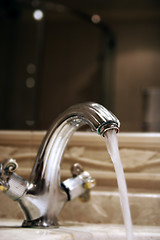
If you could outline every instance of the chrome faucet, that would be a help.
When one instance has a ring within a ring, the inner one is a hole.
[[[77,129],[86,124],[88,124],[93,131],[97,131],[98,134],[103,136],[105,132],[111,129],[119,130],[120,122],[112,113],[102,106],[96,103],[87,103],[83,104],[79,104],[71,107],[61,115],[57,121],[51,126],[43,140],[38,152],[29,182],[25,180],[13,172],[17,169],[17,164],[14,159],[10,159],[0,164],[0,190],[2,191],[14,200],[18,201],[25,215],[25,219],[22,225],[24,227],[39,227],[58,226],[58,216],[67,201],[74,199],[76,197],[85,195],[95,184],[93,179],[88,172],[84,171],[79,165],[75,165],[72,169],[72,178],[70,178],[61,183],[60,176],[60,166],[65,148],[72,135]]]

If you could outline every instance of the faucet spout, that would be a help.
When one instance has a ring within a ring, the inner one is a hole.
[[[19,200],[19,202],[25,214],[26,219],[23,223],[23,227],[44,227],[52,225],[57,226],[59,221],[57,219],[60,212],[67,201],[67,195],[62,187],[60,179],[60,167],[64,151],[69,140],[72,135],[77,129],[86,124],[90,126],[91,130],[96,131],[100,135],[104,135],[105,131],[112,129],[118,130],[120,126],[120,122],[112,113],[102,106],[96,103],[87,103],[83,104],[79,104],[71,107],[63,113],[55,123],[51,126],[43,140],[38,152],[35,162],[27,188],[24,194]]]

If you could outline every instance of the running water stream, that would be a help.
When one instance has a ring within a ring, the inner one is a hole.
[[[114,165],[115,170],[116,174],[119,191],[120,196],[120,200],[123,217],[126,230],[126,234],[127,240],[132,240],[134,239],[133,235],[132,224],[130,209],[129,204],[127,193],[127,188],[124,173],[120,157],[118,146],[118,142],[115,130],[110,130],[105,133],[105,140],[107,148],[111,158]]]

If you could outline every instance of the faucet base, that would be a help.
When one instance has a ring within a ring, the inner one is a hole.
[[[54,228],[58,228],[59,226],[57,219],[57,218],[51,221],[47,221],[49,220],[43,216],[44,217],[37,218],[39,219],[31,220],[24,220],[22,224],[22,227],[29,228],[46,228],[50,227]]]

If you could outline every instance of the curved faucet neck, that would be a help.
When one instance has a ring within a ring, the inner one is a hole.
[[[84,125],[89,125],[92,131],[96,131],[99,135],[103,135],[104,132],[109,129],[114,128],[118,131],[120,124],[119,120],[109,111],[101,105],[96,103],[88,103],[82,104],[75,105],[71,107],[61,115],[57,121],[51,126],[46,135],[40,147],[32,172],[30,180],[33,184],[37,184],[39,179],[44,178],[48,183],[49,176],[53,175],[54,181],[58,178],[56,176],[60,169],[60,165],[64,151],[68,142],[75,131],[79,128]],[[49,169],[52,169],[52,174],[48,174]]]

